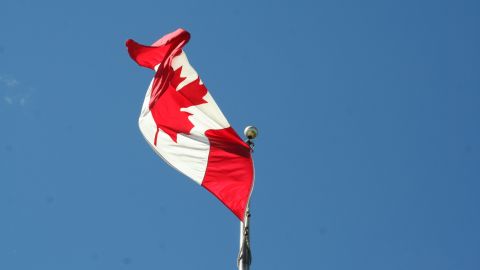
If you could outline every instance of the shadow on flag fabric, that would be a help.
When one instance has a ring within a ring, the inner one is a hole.
[[[154,70],[155,74],[147,90],[139,119],[139,127],[143,135],[154,151],[170,165],[202,186],[212,193],[242,221],[246,210],[253,184],[253,163],[249,146],[240,138],[230,125],[196,72],[189,63],[183,48],[190,38],[190,34],[181,28],[160,39],[150,46],[142,45],[130,39],[126,43],[131,58],[139,65]]]

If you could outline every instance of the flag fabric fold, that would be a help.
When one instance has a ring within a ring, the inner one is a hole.
[[[154,70],[155,74],[147,90],[139,119],[139,127],[143,135],[154,151],[170,165],[196,182],[212,193],[242,221],[250,196],[254,181],[253,163],[249,146],[240,138],[230,125],[199,77],[197,73],[189,63],[183,48],[190,38],[190,34],[181,28],[154,42],[151,46],[142,45],[130,39],[126,43],[130,57],[139,65]]]

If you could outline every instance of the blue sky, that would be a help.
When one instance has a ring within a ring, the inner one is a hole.
[[[124,43],[129,37],[146,44],[182,26],[193,36],[186,48],[189,59],[237,132],[254,123],[260,131],[255,154],[257,180],[252,200],[252,233],[253,269],[398,269],[475,270],[480,268],[480,34],[479,1],[141,1],[54,1],[0,0],[0,269],[16,270],[155,269],[234,269],[238,250],[238,221],[213,196],[168,166],[151,151],[137,128],[137,119],[152,72],[138,67],[128,56]]]

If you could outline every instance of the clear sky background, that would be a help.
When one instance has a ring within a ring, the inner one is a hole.
[[[260,128],[255,155],[257,179],[252,200],[252,269],[407,270],[480,270],[480,1],[473,1],[176,1],[58,1],[0,0],[0,270],[236,269],[239,225],[234,215],[206,191],[164,163],[149,147],[138,130],[137,119],[152,72],[136,65],[126,53],[125,42],[129,37],[147,44],[182,26],[193,36],[185,51],[231,124],[240,132],[250,123]]]

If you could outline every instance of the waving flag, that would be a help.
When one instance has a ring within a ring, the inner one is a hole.
[[[253,164],[249,146],[240,138],[227,121],[198,75],[189,63],[185,53],[182,49],[189,39],[191,34],[182,29],[178,29],[155,42],[152,46],[145,46],[129,39],[126,44],[131,57],[138,65],[155,70],[155,74],[147,91],[139,120],[139,126],[142,133],[154,151],[170,165],[196,182],[201,185],[213,194],[242,221],[253,185]]]

